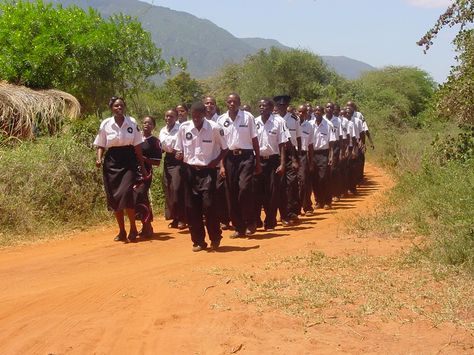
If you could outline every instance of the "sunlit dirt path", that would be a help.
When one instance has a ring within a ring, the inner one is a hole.
[[[272,354],[393,353],[408,354],[461,353],[459,343],[473,341],[466,332],[459,331],[451,324],[435,327],[424,321],[407,324],[392,321],[366,322],[357,325],[321,324],[309,328],[303,326],[302,321],[276,310],[260,311],[256,306],[242,302],[236,296],[236,284],[232,278],[220,277],[220,270],[235,269],[246,271],[263,267],[270,259],[306,253],[310,250],[319,250],[330,256],[341,256],[362,250],[369,254],[379,255],[394,253],[406,246],[406,242],[396,239],[358,238],[346,234],[344,225],[357,214],[369,212],[393,182],[382,170],[370,165],[366,169],[367,183],[360,190],[360,195],[342,200],[330,211],[319,210],[315,216],[302,219],[302,224],[293,228],[278,228],[269,234],[262,231],[247,239],[228,239],[230,232],[224,232],[221,251],[192,253],[189,234],[166,228],[167,222],[161,219],[154,222],[155,235],[153,239],[131,244],[112,242],[116,230],[106,227],[81,233],[70,239],[0,250],[0,354]]]

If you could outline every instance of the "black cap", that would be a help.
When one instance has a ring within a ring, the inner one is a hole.
[[[292,98],[288,95],[278,95],[280,96],[275,96],[273,99],[273,100],[277,106],[279,104],[285,105],[288,105],[290,103],[291,99]]]

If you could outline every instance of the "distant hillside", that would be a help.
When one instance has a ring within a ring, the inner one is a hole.
[[[51,0],[66,5],[75,4],[83,8],[94,7],[104,16],[109,16],[114,13],[121,12],[138,18],[146,30],[150,32],[155,43],[162,50],[162,54],[165,59],[172,57],[187,59],[188,65],[188,70],[194,77],[204,78],[213,74],[223,65],[227,63],[239,63],[247,56],[255,53],[262,48],[266,49],[273,46],[283,49],[292,49],[273,39],[251,38],[238,38],[208,20],[202,19],[188,13],[150,4],[136,0]],[[370,65],[344,57],[321,57],[330,67],[340,74],[349,78],[358,77],[362,71],[374,69]]]
[[[376,68],[366,63],[343,56],[322,56],[322,58],[329,67],[333,69],[338,73],[343,76],[349,79],[356,79],[363,73],[369,71],[375,70]]]

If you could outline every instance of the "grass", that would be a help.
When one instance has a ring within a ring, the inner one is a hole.
[[[107,211],[101,171],[95,167],[95,151],[85,139],[77,139],[71,132],[58,137],[46,137],[12,146],[0,146],[0,246],[5,246],[26,243],[45,238],[49,239],[57,235],[105,222],[112,223],[114,219],[111,213]],[[156,214],[162,212],[162,204],[161,171],[157,169],[151,195]]]
[[[336,319],[351,319],[357,322],[370,318],[411,322],[421,318],[432,322],[434,326],[444,322],[451,322],[469,329],[474,329],[474,298],[474,285],[470,280],[469,276],[452,267],[443,267],[433,271],[432,265],[409,254],[389,257],[378,257],[362,254],[339,258],[329,257],[318,251],[313,251],[305,256],[297,256],[274,261],[254,272],[240,274],[240,279],[247,290],[239,290],[239,297],[243,302],[256,305],[263,310],[267,308],[275,308],[287,314],[303,319],[306,324],[317,324]]]

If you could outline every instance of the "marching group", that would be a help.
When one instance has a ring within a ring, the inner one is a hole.
[[[191,106],[179,105],[165,113],[165,126],[161,129],[158,138],[152,135],[156,120],[149,116],[143,119],[141,133],[135,119],[125,114],[125,100],[114,96],[109,103],[113,116],[102,121],[94,144],[97,148],[97,167],[102,166],[108,208],[114,211],[119,228],[115,241],[133,242],[139,238],[147,238],[153,235],[152,221],[153,215],[148,195],[151,184],[153,167],[163,162],[163,187],[165,195],[165,218],[171,221],[168,228],[189,229],[194,251],[206,250],[208,246],[205,237],[207,231],[212,249],[217,250],[221,242],[223,229],[233,229],[230,239],[253,235],[260,228],[271,232],[277,225],[277,214],[282,225],[286,227],[298,224],[300,215],[311,216],[316,208],[332,209],[332,202],[350,194],[356,194],[363,177],[366,143],[366,138],[373,145],[366,121],[352,100],[342,107],[331,102],[314,108],[308,103],[290,107],[290,96],[282,95],[272,98],[263,98],[258,102],[259,116],[254,118],[247,105],[241,106],[240,95],[233,93],[226,98],[227,111],[219,116],[215,98],[209,96]],[[127,236],[124,220],[125,212],[130,220],[130,230]],[[142,221],[142,230],[138,232],[135,221],[137,217]],[[313,193],[316,204],[311,201]],[[265,216],[262,222],[262,208]]]

